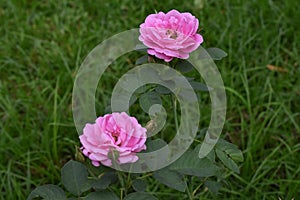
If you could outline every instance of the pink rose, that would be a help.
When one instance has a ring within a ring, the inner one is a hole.
[[[198,25],[199,23],[197,18],[189,13],[181,13],[176,10],[172,10],[167,13],[160,12],[156,14],[152,14],[147,17],[144,23],[140,25],[140,34],[139,39],[145,46],[149,47],[148,54],[153,55],[168,62],[170,62],[174,57],[183,59],[187,59],[189,57],[189,53],[193,51],[198,48],[203,41],[202,35],[197,34]]]
[[[97,118],[94,124],[86,124],[83,130],[83,134],[79,137],[82,145],[81,149],[84,155],[90,158],[94,166],[99,166],[101,162],[101,164],[108,166],[112,166],[112,161],[109,157],[109,153],[113,153],[118,155],[116,160],[119,164],[130,163],[135,163],[138,159],[136,153],[146,149],[145,142],[147,137],[146,132],[146,128],[143,128],[134,117],[130,117],[124,112],[121,113],[117,113],[107,114],[102,117]]]

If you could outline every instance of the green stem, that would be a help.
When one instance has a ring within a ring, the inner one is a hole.
[[[121,173],[123,172],[118,171],[117,173],[119,180],[121,184],[121,189],[120,187],[121,190],[120,199],[123,200],[123,194],[124,196],[123,191],[125,192],[125,196],[126,194],[126,193],[125,189],[126,190],[125,186],[126,188],[124,181],[124,179]]]
[[[171,94],[171,98],[173,111],[175,123],[176,131],[177,134],[179,128],[178,127],[177,111],[177,105],[176,96],[173,94]],[[169,66],[174,69],[175,69],[175,65],[174,65],[170,63],[169,62]]]
[[[187,189],[187,193],[190,200],[193,200],[194,199],[191,193],[190,192],[188,187]]]
[[[189,184],[187,184],[187,188],[186,188],[189,199],[189,200],[193,200],[194,198],[193,197],[193,193],[192,195],[189,188]],[[186,178],[185,179],[186,181]]]
[[[171,95],[171,99],[172,103],[173,111],[175,123],[176,131],[177,132],[179,128],[178,127],[177,111],[177,105],[176,96],[175,95]]]

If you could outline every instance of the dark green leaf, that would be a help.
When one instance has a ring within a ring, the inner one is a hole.
[[[215,161],[215,153],[214,149],[210,151],[206,157],[214,163]]]
[[[151,106],[155,104],[162,104],[162,101],[158,93],[153,91],[149,92],[148,92],[141,95],[139,101],[140,105],[144,112],[148,113]]]
[[[195,91],[210,91],[213,89],[211,88],[210,88],[204,84],[199,82],[194,81],[190,81],[192,82],[189,82],[192,87]]]
[[[59,187],[55,185],[47,184],[49,185],[46,185],[40,186],[34,189],[30,194],[27,199],[28,200],[30,200],[39,197],[43,198],[45,200],[65,200],[67,199],[64,191]]]
[[[215,152],[213,148],[207,155],[205,158],[207,158],[214,163],[215,163]],[[197,145],[195,149],[194,150],[195,152],[199,152],[201,147],[202,143],[198,145]],[[204,129],[203,129],[199,132],[202,133],[200,132],[205,131],[208,129],[206,128]]]
[[[142,192],[135,192],[133,193],[128,194],[130,195],[125,196],[124,200],[158,200],[157,198],[149,194]]]
[[[133,94],[130,98],[129,105],[129,107],[135,103],[137,99],[137,96]]]
[[[134,94],[132,94],[129,101],[129,107],[133,105],[137,100],[138,99],[136,95]],[[109,105],[105,107],[105,113],[112,113],[111,105]]]
[[[200,130],[199,133],[198,135],[197,133],[196,139],[202,139],[200,140],[204,139],[205,135],[207,132],[208,128],[204,128]]]
[[[136,65],[140,65],[148,62],[148,55],[145,55],[137,59],[135,63]]]
[[[196,81],[191,81],[190,83],[192,87],[195,91],[206,91],[204,92],[210,91],[213,89],[208,87],[204,84]]]
[[[136,51],[143,52],[147,52],[148,47],[142,44],[137,44],[135,48]]]
[[[158,139],[147,141],[146,145],[147,147],[146,151],[144,152],[152,152],[162,148],[168,144],[163,140],[159,138]]]
[[[220,60],[228,55],[226,52],[218,48],[212,47],[214,48],[207,48],[206,50],[207,52],[213,60]]]
[[[139,94],[146,92],[150,87],[146,85],[144,85],[140,87],[136,90],[135,91],[134,93]]]
[[[138,192],[144,192],[146,190],[147,186],[147,184],[144,180],[140,179],[135,179],[132,184],[134,190]]]
[[[88,183],[88,178],[87,180],[88,175],[87,168],[82,164],[76,161],[71,160],[64,165],[61,171],[61,173],[62,183],[68,191],[75,195],[79,195],[83,192],[89,189],[91,187],[87,187]]]
[[[189,150],[184,153],[180,158],[173,163],[168,167],[172,170],[175,170],[183,174],[190,175],[192,175],[200,177],[205,177],[216,176],[220,173],[220,169],[219,167],[215,165],[215,163],[206,157],[201,159],[198,156],[199,150],[198,150],[200,147],[193,150]]]
[[[214,150],[216,151],[217,158],[218,157],[221,161],[224,165],[233,171],[237,173],[241,172],[239,170],[239,169],[238,165],[225,153],[222,151],[218,149]]]
[[[212,192],[216,194],[218,193],[222,186],[223,185],[219,182],[213,181],[206,180],[208,181],[204,181],[206,182],[204,183],[207,188]]]
[[[179,86],[176,86],[176,84],[175,80],[165,80],[161,83],[164,85],[157,85],[160,86],[164,87],[171,91],[177,89],[175,88]]]
[[[190,77],[185,77],[189,82],[194,80],[196,78]]]
[[[117,176],[115,172],[106,172],[106,173],[101,176],[101,177],[97,179],[92,181],[92,187],[96,189],[106,189],[109,185],[117,180]]]
[[[165,69],[167,70],[160,70],[158,74],[160,80],[166,81],[170,81],[177,77],[178,77],[178,73],[173,72],[175,71],[170,71],[170,69]]]
[[[82,199],[87,200],[103,200],[101,199],[106,200],[119,200],[119,199],[116,195],[115,193],[108,191],[95,191],[97,192],[93,192],[89,194],[85,197]]]
[[[172,93],[172,91],[165,87],[161,85],[158,85],[155,89],[155,91],[159,93],[160,94],[168,94]]]
[[[146,145],[147,149],[144,151],[142,151],[146,153],[153,152],[153,154],[159,155],[155,153],[157,153],[158,152],[154,152],[166,146],[167,144],[164,140],[160,139],[157,139],[153,140],[147,139]],[[160,166],[161,162],[159,159],[154,159],[151,163],[152,168],[154,168]],[[149,166],[146,165],[142,166],[142,168],[147,169],[148,167]]]
[[[186,73],[191,71],[195,68],[194,67],[191,63],[186,60],[180,60],[176,63],[175,68],[175,69],[183,73]]]
[[[185,191],[187,186],[183,175],[178,173],[179,172],[169,170],[168,168],[165,168],[160,170],[154,171],[153,176],[153,177],[161,183],[167,185],[167,186],[177,190],[183,192]]]

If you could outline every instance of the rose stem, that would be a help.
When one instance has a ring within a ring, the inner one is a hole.
[[[176,132],[178,131],[178,126],[177,111],[177,107],[176,96],[172,94],[171,97],[173,110],[174,118],[175,122]]]

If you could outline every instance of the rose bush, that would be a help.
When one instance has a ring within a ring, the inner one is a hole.
[[[167,13],[160,12],[156,14],[151,14],[146,18],[144,23],[140,25],[140,34],[139,39],[145,46],[149,47],[148,54],[156,56],[157,58],[164,59],[164,61],[169,62],[175,57],[177,58],[186,59],[189,57],[189,53],[193,51],[198,48],[203,41],[203,39],[201,35],[197,33],[199,23],[196,17],[189,13],[181,13],[176,10],[172,10]]]
[[[116,161],[120,164],[137,162],[138,158],[136,153],[146,149],[145,142],[147,138],[146,132],[146,128],[144,128],[137,122],[136,118],[128,116],[125,112],[121,113],[117,113],[107,114],[102,117],[97,118],[94,124],[86,124],[83,130],[83,134],[79,137],[82,145],[81,149],[84,155],[88,157],[92,162],[93,166],[99,166],[101,162],[101,164],[108,166],[112,166],[112,161],[108,154],[113,153],[117,153],[117,159]]]

